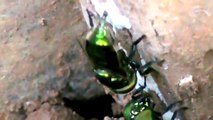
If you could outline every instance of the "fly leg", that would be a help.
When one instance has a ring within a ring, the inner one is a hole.
[[[133,43],[131,47],[130,53],[128,57],[129,60],[131,60],[134,56],[136,52],[137,48],[137,44],[139,44],[142,40],[146,38],[146,35],[143,35],[140,37],[135,41]]]
[[[189,109],[187,107],[183,106],[181,106],[182,102],[183,101],[177,101],[173,103],[168,106],[165,112],[165,113],[169,111],[170,110],[174,111],[173,116],[172,114],[171,120],[175,120],[175,119],[177,116],[178,112],[180,112],[180,110],[184,110]]]
[[[140,87],[133,92],[133,97],[132,95],[133,100],[135,98],[138,98],[136,97],[140,95],[137,95],[142,92],[146,87],[146,75],[144,78],[144,85],[139,85]]]
[[[94,15],[91,11],[90,12],[87,8],[86,11],[88,15],[90,27],[94,27],[94,22],[93,24],[92,16],[94,16]]]

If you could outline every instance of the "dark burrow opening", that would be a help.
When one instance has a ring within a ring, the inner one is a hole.
[[[112,104],[113,103],[115,102],[113,98],[109,95],[102,95],[100,96],[94,97],[88,100],[71,100],[67,98],[63,98],[64,103],[66,107],[70,108],[80,115],[81,116],[85,118],[86,120],[90,119],[95,118],[99,120],[104,120],[102,119],[106,116],[113,117]]]

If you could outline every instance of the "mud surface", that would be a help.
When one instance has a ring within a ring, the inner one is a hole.
[[[78,103],[76,102],[87,100],[97,96],[105,94],[104,90],[96,81],[92,74],[90,65],[85,55],[76,41],[81,38],[88,29],[83,17],[80,5],[77,1],[69,0],[23,0],[21,1],[1,0],[0,5],[0,69],[0,120],[53,120],[58,120],[85,119],[78,114],[84,115],[86,111],[82,113],[76,109],[74,104],[73,111],[67,103],[75,103],[82,106],[86,106],[85,102]],[[213,120],[213,89],[212,85],[213,77],[213,18],[213,7],[210,0],[204,1],[200,0],[192,1],[181,1],[179,0],[156,2],[152,0],[146,1],[141,0],[136,1],[127,1],[119,0],[117,3],[122,12],[129,17],[133,25],[134,37],[136,38],[143,33],[147,35],[148,39],[139,45],[140,54],[148,61],[156,57],[165,60],[161,71],[164,75],[171,89],[175,92],[175,96],[179,99],[183,100],[189,109],[186,112],[187,120]],[[112,115],[120,116],[122,107],[114,103],[113,110],[105,114],[110,116],[103,119],[111,119]],[[187,84],[180,84],[181,79],[188,78],[191,74],[192,80]],[[101,104],[94,104],[94,106],[87,106],[91,108],[95,106],[102,107]],[[92,118],[96,116],[90,116],[87,118]],[[162,78],[156,78],[157,81]],[[142,3],[139,6],[138,2]]]
[[[0,120],[23,120],[26,118],[30,120],[34,119],[47,120],[51,119],[64,120],[76,119],[80,118],[77,114],[70,109],[66,108],[63,104],[64,103],[62,98],[66,98],[71,100],[76,99],[89,99],[95,96],[104,94],[103,88],[99,86],[93,76],[86,58],[77,42],[77,38],[81,38],[82,34],[87,31],[87,27],[82,15],[79,2],[78,1],[58,0],[54,0],[50,1],[46,0],[31,0],[15,1],[1,0],[0,5],[0,32],[1,30],[0,39],[0,81]],[[35,118],[35,116],[40,116],[40,118]],[[43,107],[47,105],[48,107]]]
[[[142,54],[145,58],[148,61],[156,57],[160,58],[165,60],[164,69],[161,70],[165,76],[168,82],[170,87],[174,90],[178,98],[184,100],[189,108],[186,112],[187,114],[187,119],[192,120],[208,120],[212,119],[213,113],[213,105],[211,104],[213,101],[212,91],[213,89],[212,85],[213,77],[212,79],[213,69],[212,51],[213,47],[213,34],[212,36],[213,28],[213,21],[212,23],[213,15],[212,17],[213,11],[211,1],[204,1],[200,0],[192,1],[183,1],[179,0],[165,1],[157,2],[152,0],[146,1],[138,0],[138,2],[129,1],[124,2],[120,0],[117,3],[125,14],[130,18],[133,24],[133,30],[134,28],[137,34],[141,32],[148,35],[148,40],[141,45],[140,49]],[[192,78],[191,82],[179,86],[181,79],[185,79],[191,75]],[[156,78],[157,83],[162,78]]]

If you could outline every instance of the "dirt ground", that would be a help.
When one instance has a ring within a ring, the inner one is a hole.
[[[139,45],[139,52],[146,61],[154,60],[156,57],[165,61],[162,67],[158,69],[161,75],[155,75],[155,80],[158,84],[167,101],[169,104],[178,100],[183,100],[188,108],[186,111],[186,120],[209,120],[213,119],[213,105],[210,104],[213,102],[212,92],[213,88],[212,86],[213,78],[213,33],[212,35],[213,27],[213,8],[209,1],[198,0],[194,1],[168,0],[159,2],[152,0],[146,1],[142,0],[134,1],[128,1],[118,0],[116,2],[123,14],[127,16],[131,21],[135,39],[136,38],[143,33],[147,35],[148,39]],[[84,8],[91,8],[90,2],[87,3],[82,1]],[[170,92],[174,90],[174,93]],[[107,0],[101,2],[106,2]]]
[[[140,0],[136,2],[131,1],[125,2],[121,0],[116,2],[120,5],[120,7],[123,11],[132,21],[135,31],[144,33],[149,36],[147,41],[141,45],[140,49],[142,53],[146,60],[150,60],[154,57],[158,57],[165,60],[164,68],[161,72],[165,74],[167,80],[172,89],[176,92],[176,94],[180,99],[184,100],[189,108],[186,112],[187,112],[187,118],[190,120],[213,120],[213,105],[211,104],[213,101],[212,85],[213,81],[213,33],[212,35],[213,29],[213,15],[213,7],[210,1],[194,0],[196,1],[169,0],[157,2],[153,0],[146,1]],[[188,84],[182,84],[183,86],[178,87],[178,85],[182,79],[191,75],[192,79]],[[138,5],[139,1],[142,4]],[[158,82],[158,77],[155,82]]]
[[[53,120],[57,120],[84,119],[74,111],[63,105],[64,101],[60,98],[79,99],[88,99],[94,96],[105,94],[103,88],[95,81],[87,60],[81,49],[77,44],[76,39],[81,37],[83,33],[87,31],[87,26],[82,15],[81,7],[79,1],[69,0],[25,0],[21,1],[1,0],[0,5],[0,68],[0,120]],[[183,100],[188,108],[186,115],[187,120],[213,120],[213,86],[212,88],[213,79],[213,5],[210,0],[205,1],[199,0],[192,1],[172,0],[167,0],[156,3],[154,0],[144,1],[146,0],[130,1],[117,0],[117,3],[124,14],[129,17],[133,25],[134,36],[137,38],[142,32],[147,35],[148,39],[139,45],[139,53],[148,61],[155,57],[166,60],[160,71],[165,75],[170,87],[178,98]],[[182,79],[189,78],[190,74],[192,78],[189,84],[184,84],[178,85]],[[119,115],[121,108],[117,107]],[[163,95],[170,96],[168,92]],[[156,78],[157,83],[160,78]]]
[[[78,114],[69,109],[64,106],[61,97],[76,98],[89,98],[92,96],[99,94],[104,93],[101,87],[93,81],[91,72],[84,72],[86,68],[81,66],[87,66],[87,62],[83,55],[79,56],[82,52],[77,44],[76,39],[87,29],[81,13],[80,6],[76,1],[60,0],[55,0],[51,1],[45,0],[30,0],[16,1],[0,0],[0,32],[1,30],[0,39],[0,82],[0,120],[23,120],[26,118],[30,120],[33,119],[39,120],[60,119],[81,119]],[[73,88],[73,83],[75,83],[75,87]],[[81,74],[82,71],[84,75]]]

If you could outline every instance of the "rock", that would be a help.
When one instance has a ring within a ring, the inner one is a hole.
[[[38,101],[27,101],[26,103],[25,101],[24,109],[25,109],[27,113],[33,112],[33,111],[38,109],[41,105],[42,104]]]
[[[149,37],[137,46],[141,57],[147,62],[156,58],[156,57],[165,60],[167,65],[162,69],[158,69],[161,75],[153,75],[160,89],[168,104],[180,99],[177,89],[176,89],[180,79],[189,73],[199,79],[193,79],[192,86],[189,84],[188,88],[183,88],[181,93],[184,93],[184,89],[190,93],[186,92],[189,96],[193,96],[197,100],[192,103],[193,110],[197,113],[187,112],[187,118],[192,120],[201,118],[204,119],[208,119],[208,115],[212,108],[208,105],[212,103],[211,98],[212,85],[212,53],[213,45],[212,38],[213,24],[212,20],[213,8],[210,0],[205,1],[201,0],[193,1],[181,1],[177,0],[156,2],[155,0],[143,1],[145,0],[138,0],[137,2],[129,0],[125,1],[121,0],[115,0],[116,4],[122,14],[128,17],[132,26],[133,36],[136,38],[143,33]],[[81,0],[82,9],[88,8],[93,11],[95,10],[92,6],[90,1],[85,1]],[[94,8],[108,9],[107,6],[102,7],[98,6]],[[197,94],[197,84],[200,89]],[[91,3],[97,2],[99,0],[95,0]],[[113,0],[107,0],[107,2],[111,2]],[[208,79],[203,82],[203,78]],[[189,100],[187,104],[191,104]],[[106,1],[100,1],[105,3]],[[205,82],[205,85],[202,83]]]
[[[198,94],[199,90],[198,88],[198,84],[193,80],[193,76],[191,75],[186,75],[184,78],[179,81],[178,86],[178,91],[182,99],[184,99],[194,97]]]
[[[5,112],[12,112],[26,114],[38,109],[42,103],[49,102],[53,105],[60,102],[64,103],[59,99],[65,97],[71,99],[89,99],[94,96],[104,94],[102,87],[93,79],[93,74],[91,69],[88,68],[89,64],[85,55],[78,44],[77,39],[83,39],[81,35],[87,31],[87,27],[81,13],[80,5],[77,1],[70,2],[66,0],[55,0],[51,2],[47,0],[30,1],[26,0],[22,1],[10,1],[2,0],[0,8],[0,30],[3,31],[0,36],[1,41],[0,48],[0,52],[1,56],[0,61],[0,94],[1,96],[0,101],[7,101],[7,104],[0,102],[0,114],[10,116],[10,114]],[[43,115],[43,117],[51,118],[49,111],[47,116]],[[34,114],[41,114],[39,111]]]
[[[82,120],[84,119],[70,109],[68,109],[63,106],[56,105],[52,106],[50,104],[46,103],[44,103],[41,107],[40,109],[36,110],[36,111],[31,113],[27,116],[26,120]]]

